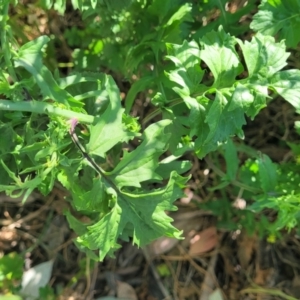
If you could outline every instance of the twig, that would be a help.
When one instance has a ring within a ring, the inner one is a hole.
[[[215,273],[214,270],[216,265],[218,254],[217,252],[210,260],[208,268],[203,282],[201,288],[201,294],[199,300],[208,300],[210,295],[214,289],[216,281]]]
[[[40,208],[37,211],[33,212],[22,218],[9,224],[7,224],[9,229],[14,229],[12,228],[18,227],[23,223],[27,222],[36,217],[40,215],[42,211],[49,209],[50,209],[50,205],[53,200],[52,198],[48,198],[50,199]]]
[[[89,293],[89,299],[93,299],[94,293],[95,293],[94,289],[95,291],[95,286],[98,274],[98,263],[96,263],[93,270],[90,286]]]
[[[260,286],[254,286],[256,287],[248,288],[244,289],[239,292],[241,294],[248,294],[252,293],[257,294],[266,294],[268,295],[277,296],[287,300],[298,300],[298,299],[288,295],[279,290],[268,289],[259,287]]]
[[[90,263],[90,259],[88,256],[86,259],[86,268],[85,272],[86,278],[86,287],[83,295],[85,300],[86,298],[87,300],[87,296],[89,293],[91,285]]]
[[[164,286],[157,271],[156,270],[151,259],[150,258],[149,254],[146,248],[144,248],[143,251],[143,253],[149,265],[154,278],[155,278],[156,282],[162,293],[164,297],[164,300],[171,300],[172,298],[168,291]]]

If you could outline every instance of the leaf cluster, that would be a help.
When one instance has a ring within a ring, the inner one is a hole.
[[[267,0],[263,0],[260,5],[258,13],[254,17],[250,27],[254,30],[260,32],[265,35],[277,36],[279,40],[285,40],[288,47],[296,47],[300,40],[300,34],[298,29],[300,24],[300,1]]]
[[[9,0],[1,7],[4,18],[0,19],[2,25],[0,63],[0,134],[2,141],[0,145],[0,190],[12,196],[23,195],[25,200],[35,188],[47,196],[59,181],[70,193],[70,202],[76,210],[87,217],[84,224],[67,211],[65,213],[71,227],[79,235],[75,244],[92,258],[102,260],[121,246],[121,242],[130,240],[138,246],[142,246],[161,236],[180,238],[182,233],[173,226],[167,212],[176,210],[175,201],[184,196],[183,189],[190,177],[182,177],[191,167],[192,163],[182,158],[187,153],[195,154],[198,159],[206,158],[217,151],[223,155],[226,163],[226,173],[222,174],[222,182],[212,189],[224,191],[231,185],[245,190],[249,202],[240,225],[255,230],[266,229],[269,223],[262,213],[266,208],[278,211],[278,217],[270,229],[271,234],[285,227],[292,228],[298,224],[298,211],[294,212],[298,199],[297,168],[289,165],[277,166],[265,154],[251,154],[246,162],[239,162],[237,146],[231,141],[234,136],[244,139],[243,127],[248,119],[253,119],[272,99],[273,95],[279,95],[291,104],[299,114],[300,109],[300,70],[286,68],[289,55],[283,40],[277,42],[273,36],[267,35],[266,27],[257,28],[258,20],[266,11],[275,15],[282,6],[286,15],[292,7],[277,1],[263,1],[251,27],[260,31],[247,41],[232,35],[226,31],[242,33],[244,29],[237,30],[237,21],[253,8],[253,0],[236,14],[224,9],[225,1],[200,2],[196,5],[181,0],[125,1],[120,6],[118,1],[72,1],[74,7],[80,9],[86,25],[83,29],[73,28],[65,32],[65,36],[73,51],[74,69],[63,79],[58,70],[52,72],[45,62],[45,49],[50,41],[50,37],[42,36],[19,47],[14,41],[13,32],[7,22]],[[139,95],[148,97],[153,109],[141,122],[130,114]],[[112,76],[99,72],[106,67],[131,83],[123,106],[119,89]],[[207,205],[229,224],[231,201],[224,201],[227,209],[220,209],[220,202],[212,202]],[[191,32],[199,25],[198,11],[212,19],[212,12],[220,12],[218,20]],[[64,1],[42,2],[47,9],[53,6],[63,14],[65,5]],[[255,226],[255,218],[261,213],[261,226]],[[276,29],[273,34],[280,32],[284,26]],[[289,180],[282,180],[288,175]]]

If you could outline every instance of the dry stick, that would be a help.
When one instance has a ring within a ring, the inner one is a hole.
[[[14,229],[16,227],[20,227],[21,224],[27,222],[36,217],[40,215],[42,211],[47,210],[49,210],[48,203],[45,203],[41,208],[36,211],[31,213],[24,217],[16,221],[12,222],[8,221],[6,225],[7,225],[8,229]],[[4,225],[6,224],[1,224]]]
[[[189,261],[191,265],[195,268],[195,270],[201,274],[205,274],[206,272],[206,270],[199,265],[194,261],[194,258],[199,255],[192,256],[188,253],[186,251],[179,243],[177,246],[178,250],[179,248],[180,254],[180,255],[177,260],[185,260],[185,259]],[[184,259],[180,259],[181,257],[186,258]]]
[[[165,262],[167,266],[171,273],[173,280],[173,299],[171,300],[179,300],[178,296],[177,298],[178,290],[178,282],[177,278],[176,273],[173,268],[170,262],[171,261],[167,261]]]
[[[55,247],[54,252],[58,252],[67,246],[73,243],[74,237],[71,237],[71,238],[56,248]]]
[[[36,211],[31,213],[24,217],[16,221],[12,222],[9,223],[11,224],[7,224],[7,227],[10,229],[14,229],[12,228],[18,227],[23,223],[27,222],[32,219],[36,217],[37,216],[39,216],[42,211],[50,209],[49,207],[54,198],[50,197],[46,203],[40,208]]]
[[[174,295],[176,295],[176,298],[179,290],[179,281],[178,279],[180,275],[182,267],[182,261],[179,261],[177,267],[174,280]]]
[[[275,290],[271,289],[262,288],[258,286],[257,287],[249,288],[244,289],[239,292],[241,294],[252,294],[250,293],[257,294],[262,294],[276,296],[280,297],[287,300],[297,300],[297,298],[295,298],[286,294],[280,290],[274,289]]]
[[[152,274],[164,297],[164,300],[171,300],[172,298],[168,291],[163,284],[159,275],[155,268],[148,252],[147,248],[146,247],[142,249],[143,251],[144,256],[149,265],[151,269]]]
[[[192,261],[196,264],[193,260],[193,259],[198,258],[199,254],[190,255],[185,252],[182,253],[184,254],[178,255],[161,255],[159,256],[161,259],[173,261],[177,260],[180,261]],[[213,255],[219,251],[215,250],[208,253],[202,253],[201,256],[202,257],[212,256]],[[200,273],[205,273],[205,269],[202,268],[202,271],[201,269]],[[177,247],[179,246],[178,244]],[[201,268],[200,266],[199,267]]]
[[[208,300],[210,295],[214,289],[216,280],[215,274],[214,270],[216,265],[218,255],[217,251],[216,254],[212,256],[212,257],[209,263],[208,269],[205,276],[204,280],[201,287],[201,294],[199,300]]]
[[[83,295],[85,300],[86,298],[87,300],[87,296],[89,293],[91,285],[90,263],[90,259],[88,256],[86,259],[86,268],[85,272],[86,278],[86,287]]]
[[[195,273],[195,270],[190,264],[189,269],[187,273],[187,277],[186,275],[184,286],[185,288],[192,282],[192,278]]]
[[[94,289],[95,291],[95,286],[98,274],[98,263],[96,263],[96,265],[94,267],[92,275],[92,279],[91,279],[89,295],[88,294],[89,299],[93,299],[95,293]]]

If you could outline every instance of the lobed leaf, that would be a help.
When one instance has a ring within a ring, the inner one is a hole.
[[[278,34],[278,40],[286,40],[286,45],[289,47],[296,47],[300,40],[300,33],[299,29],[300,23],[300,2],[297,0],[293,1],[277,0],[262,0],[261,4],[260,4],[258,13],[254,15],[252,23],[250,24],[250,28],[261,33],[265,35],[276,36],[274,35]]]
[[[202,158],[208,153],[217,149],[219,145],[226,143],[231,136],[237,135],[243,139],[242,127],[246,124],[245,115],[254,118],[262,108],[266,106],[266,99],[270,98],[269,89],[276,91],[299,110],[299,102],[298,71],[279,71],[287,65],[288,55],[284,42],[276,43],[274,37],[264,36],[258,33],[250,42],[243,42],[229,35],[220,27],[218,32],[212,32],[201,38],[201,50],[195,42],[185,42],[181,45],[167,44],[168,56],[165,56],[174,63],[175,67],[171,70],[165,73],[168,79],[176,84],[172,89],[179,95],[190,111],[189,118],[174,116],[175,124],[184,120],[184,126],[189,126],[189,137],[195,141],[195,149],[198,156]],[[200,67],[201,59],[205,62],[214,77],[214,82],[211,87],[200,83],[203,77],[203,71]],[[242,79],[237,79],[243,69],[235,48],[237,41],[240,45],[244,57],[248,72],[247,76]]]
[[[161,154],[166,151],[170,134],[164,134],[165,127],[169,125],[172,121],[168,120],[163,120],[149,126],[145,131],[142,138],[143,138],[141,145],[139,146],[133,151],[129,153],[124,152],[124,156],[118,165],[114,169],[112,172],[108,173],[119,187],[128,186],[140,187],[140,182],[152,179],[161,179],[161,177],[154,172],[158,166],[158,159]]]
[[[108,95],[110,101],[108,106],[103,115],[94,122],[95,124],[90,126],[90,140],[87,146],[88,153],[100,156],[105,158],[105,153],[118,143],[122,142],[127,141],[137,135],[133,133],[126,131],[122,123],[122,115],[124,110],[121,106],[121,101],[118,89],[113,79],[108,75],[105,80],[105,85]]]
[[[173,202],[184,195],[182,188],[185,184],[188,178],[184,178],[173,172],[167,186],[147,193],[145,192],[134,193],[118,191],[114,191],[111,196],[114,198],[115,204],[110,213],[106,214],[102,219],[93,225],[87,227],[88,231],[87,233],[79,237],[78,242],[92,250],[100,249],[99,260],[103,260],[106,255],[112,251],[120,247],[117,241],[120,236],[125,240],[132,236],[133,242],[140,247],[161,236],[167,236],[177,238],[181,238],[181,232],[171,225],[172,220],[164,211],[172,211],[177,209]]]
[[[169,72],[171,73],[166,72],[166,74],[171,81],[175,82],[181,86],[185,90],[184,94],[189,95],[195,91],[199,86],[199,84],[203,78],[204,72],[200,67],[200,51],[199,47],[196,42],[192,41],[188,43],[185,40],[182,45],[166,44],[168,54],[166,58],[174,62],[174,63],[177,68],[176,70]],[[179,92],[174,89],[177,93]]]
[[[200,57],[207,65],[213,74],[214,78],[214,82],[213,87],[218,88],[227,87],[232,85],[236,81],[236,77],[244,70],[239,60],[238,54],[236,53],[235,46],[237,42],[236,38],[226,34],[222,27],[220,26],[218,31],[213,31],[205,35],[200,41],[200,43],[203,49],[202,49]]]
[[[269,84],[270,88],[274,90],[292,105],[293,105],[297,112],[300,113],[300,70],[287,70],[279,72],[272,77]]]
[[[229,112],[228,98],[221,93],[222,92],[217,91],[216,96],[207,113],[205,119],[205,123],[207,123],[209,129],[206,135],[205,140],[201,139],[196,139],[195,144],[197,148],[197,153],[199,157],[202,157],[208,153],[216,149],[216,147],[227,141],[228,138],[232,136],[238,134],[242,139],[243,135],[242,126],[246,123],[243,109],[238,108]]]
[[[284,41],[279,42],[281,43],[276,43],[274,38],[270,36],[264,36],[259,33],[252,38],[251,42],[245,41],[243,44],[239,39],[239,45],[241,46],[247,67],[249,77],[255,77],[262,81],[270,77],[287,65],[286,61],[290,54],[286,52],[286,47]]]
[[[26,69],[34,78],[36,82],[40,88],[43,95],[45,99],[51,99],[58,102],[63,104],[68,107],[72,104],[76,106],[82,106],[82,103],[76,100],[67,92],[59,87],[52,74],[44,65],[42,61],[42,51],[45,46],[50,40],[47,36],[42,36],[32,41],[27,43],[20,48],[17,57],[13,60],[15,60],[15,67],[22,67]]]

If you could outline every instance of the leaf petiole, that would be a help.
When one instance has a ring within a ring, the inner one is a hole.
[[[8,100],[0,100],[0,110],[13,111],[23,111],[41,114],[53,115],[63,117],[69,119],[75,118],[79,121],[88,124],[92,124],[94,121],[94,116],[76,112],[66,109],[56,107],[51,104],[43,102],[39,102],[34,100],[25,102],[24,101],[20,102],[15,102]]]

